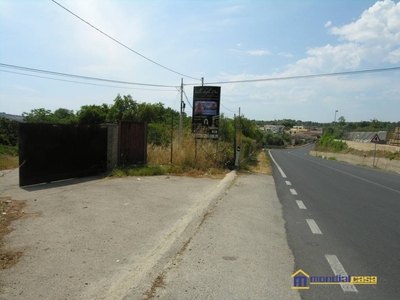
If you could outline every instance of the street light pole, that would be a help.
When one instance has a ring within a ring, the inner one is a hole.
[[[338,111],[339,110],[335,110],[334,124],[334,129],[336,125],[336,114]]]

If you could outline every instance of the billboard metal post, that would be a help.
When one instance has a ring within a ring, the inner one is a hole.
[[[171,111],[171,147],[170,160],[171,165],[173,161],[173,111]]]
[[[180,140],[182,133],[182,122],[183,106],[183,78],[181,78],[181,91],[180,108],[180,113],[179,126],[179,130],[178,139],[180,142]]]

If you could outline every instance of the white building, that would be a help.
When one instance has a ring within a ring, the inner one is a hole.
[[[284,131],[284,126],[282,125],[264,125],[264,131],[268,132],[277,133],[283,133]]]

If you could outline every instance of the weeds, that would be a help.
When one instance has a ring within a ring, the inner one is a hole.
[[[131,166],[114,170],[109,176],[113,177],[138,176],[149,176],[169,174],[184,174],[195,177],[206,175],[214,176],[219,174],[223,174],[227,166],[231,163],[233,155],[233,147],[229,147],[230,143],[219,142],[217,147],[217,142],[209,140],[196,140],[190,134],[182,135],[179,141],[176,137],[172,144],[172,164],[171,161],[171,147],[160,146],[152,144],[148,146],[148,161],[146,166]]]
[[[18,167],[19,163],[18,152],[18,146],[8,146],[0,144],[0,170],[14,169],[14,168]]]

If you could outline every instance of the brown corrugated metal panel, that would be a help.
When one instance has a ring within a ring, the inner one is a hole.
[[[58,124],[19,123],[19,163],[20,161],[19,176],[20,186],[22,186],[84,176],[94,175],[105,171],[107,159],[107,128],[103,126],[73,125]]]
[[[147,122],[142,123],[121,121],[119,124],[119,166],[139,164],[143,164],[147,162]]]

